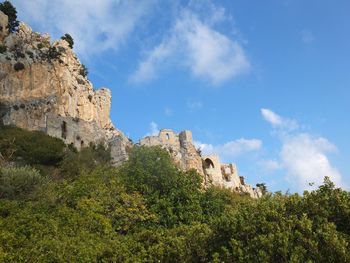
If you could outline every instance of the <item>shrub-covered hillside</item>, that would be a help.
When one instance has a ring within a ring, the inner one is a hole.
[[[229,191],[213,187],[205,190],[201,186],[201,178],[195,171],[181,172],[173,165],[168,154],[160,148],[135,147],[131,152],[129,161],[117,169],[109,166],[109,152],[102,146],[91,146],[79,152],[58,140],[37,132],[30,132],[12,127],[0,127],[0,138],[1,165],[0,172],[0,262],[350,262],[350,194],[336,187],[326,178],[323,186],[312,192],[306,192],[302,195],[267,194],[259,200],[253,200],[246,196],[240,196]]]

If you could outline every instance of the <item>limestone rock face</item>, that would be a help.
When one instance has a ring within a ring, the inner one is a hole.
[[[139,144],[147,146],[161,146],[169,152],[173,160],[178,167],[183,170],[187,170],[194,169],[203,176],[204,182],[204,186],[216,185],[221,187],[228,188],[240,193],[245,193],[254,198],[258,198],[262,196],[261,188],[254,188],[244,182],[244,178],[238,175],[238,172],[235,164],[222,164],[220,161],[218,156],[201,156],[200,152],[194,147],[191,131],[183,131],[176,135],[171,129],[162,129],[157,136],[148,136],[140,140]]]
[[[0,122],[5,125],[13,125],[30,130],[41,130],[50,135],[61,138],[68,144],[73,144],[79,149],[92,143],[104,143],[112,147],[114,164],[118,164],[127,158],[126,148],[130,143],[123,133],[116,129],[110,120],[111,92],[106,87],[95,91],[91,83],[83,74],[83,69],[82,65],[66,41],[62,39],[50,44],[50,36],[36,33],[27,25],[20,23],[18,32],[7,35],[2,40],[2,45],[6,46],[7,51],[0,54]],[[0,21],[3,20],[0,13]]]
[[[1,10],[0,12],[0,41],[4,41],[3,40],[8,34],[8,28],[7,30],[8,22],[8,18]]]

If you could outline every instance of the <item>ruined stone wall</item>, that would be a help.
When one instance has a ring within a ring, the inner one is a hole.
[[[195,147],[192,141],[192,135],[191,131],[184,131],[179,134],[175,134],[172,130],[164,129],[159,132],[159,135],[155,136],[148,136],[140,140],[140,145],[153,146],[162,146],[169,151],[171,155],[173,160],[178,167],[183,170],[195,169],[201,174],[203,174],[202,160]]]
[[[82,73],[82,65],[66,41],[60,40],[52,44],[48,35],[43,35],[33,32],[31,28],[21,22],[18,32],[7,35],[1,40],[0,44],[7,47],[6,52],[0,54],[0,125],[14,125],[29,130],[40,130],[52,136],[63,139],[67,144],[72,144],[79,149],[92,143],[103,143],[111,147],[113,161],[116,165],[127,159],[126,147],[130,146],[129,140],[118,130],[114,127],[110,119],[111,91],[103,87],[95,92],[91,83]],[[0,25],[3,20],[0,13]],[[52,54],[53,50],[56,54]]]
[[[168,150],[177,166],[183,170],[196,169],[203,177],[205,186],[214,185],[231,189],[237,192],[246,193],[254,198],[258,198],[262,196],[260,189],[251,187],[251,186],[244,183],[244,178],[239,176],[237,169],[235,164],[222,164],[218,156],[214,155],[206,156],[201,156],[194,146],[191,131],[184,131],[178,134],[174,133],[172,130],[166,129],[162,129],[157,136],[148,136],[140,140],[140,145],[151,146],[159,145]]]

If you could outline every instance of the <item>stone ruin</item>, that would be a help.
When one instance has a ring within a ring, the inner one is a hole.
[[[33,32],[31,28],[24,23],[20,23],[18,32],[9,34],[7,27],[8,19],[0,10],[0,46],[7,48],[0,52],[0,125],[12,125],[29,130],[38,130],[54,137],[60,138],[67,144],[74,145],[78,150],[92,143],[96,144],[102,143],[111,149],[112,164],[118,166],[128,159],[127,149],[133,146],[129,139],[119,130],[115,128],[110,119],[111,94],[110,90],[103,88],[95,90],[90,82],[82,72],[83,66],[65,40],[59,40],[51,44],[50,35]],[[193,144],[191,131],[186,131],[176,134],[171,130],[161,130],[158,136],[149,136],[140,140],[140,144],[149,146],[160,145],[168,150],[177,166],[183,170],[195,169],[203,176],[205,186],[212,184],[232,189],[238,192],[248,193],[252,197],[256,198],[261,196],[261,192],[244,183],[244,179],[238,176],[235,164],[221,164],[217,156],[201,156]]]
[[[214,185],[225,188],[228,188],[240,193],[246,193],[254,198],[258,198],[262,196],[261,188],[254,188],[248,184],[246,184],[243,177],[238,175],[236,164],[225,164],[221,163],[218,156],[214,155],[206,156],[202,156],[193,143],[191,131],[183,131],[178,134],[169,129],[162,129],[157,136],[147,136],[139,141],[139,145],[150,146],[161,146],[169,152],[174,162],[180,169],[185,170],[195,169],[198,173],[202,175],[204,179],[204,186]]]

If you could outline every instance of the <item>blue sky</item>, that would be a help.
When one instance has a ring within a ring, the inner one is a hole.
[[[206,152],[218,154],[223,161],[237,163],[240,174],[245,176],[248,183],[265,182],[271,191],[301,191],[309,187],[308,182],[319,184],[327,174],[340,186],[349,189],[350,181],[350,15],[350,2],[346,0],[272,0],[258,1],[236,0],[219,1],[203,0],[182,1],[152,0],[139,1],[109,0],[100,1],[94,0],[77,1],[65,0],[15,0],[20,19],[31,25],[35,31],[48,32],[56,39],[68,31],[75,40],[75,50],[90,72],[89,77],[96,88],[106,86],[112,90],[113,97],[111,117],[115,125],[135,141],[161,128],[171,128],[177,131],[191,129],[197,144]]]

